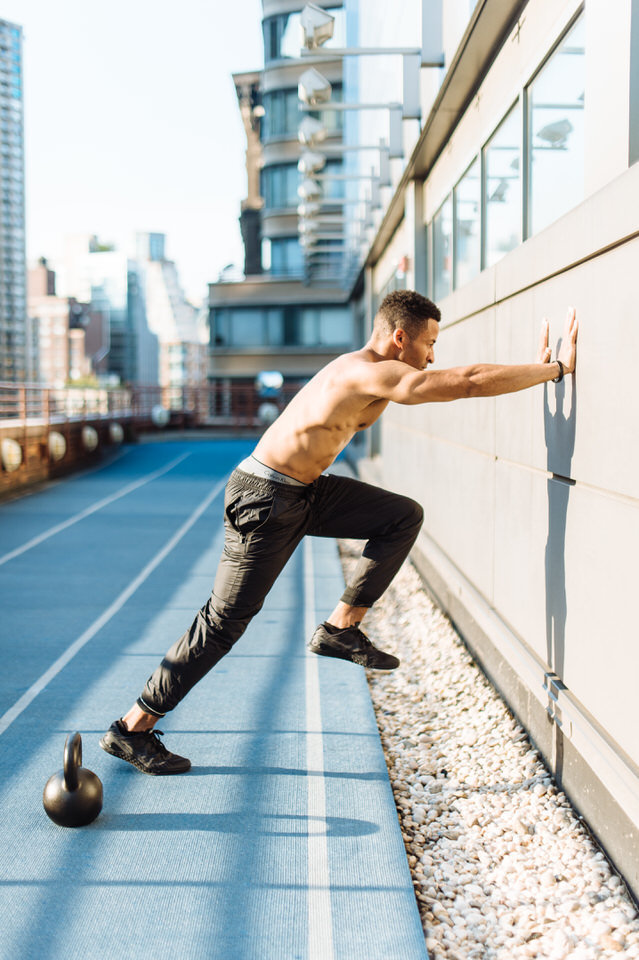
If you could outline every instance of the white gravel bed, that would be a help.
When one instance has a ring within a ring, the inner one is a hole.
[[[528,958],[587,960],[594,958],[639,958],[639,917],[624,885],[553,779],[525,732],[472,659],[447,617],[429,599],[413,566],[407,561],[384,596],[368,614],[363,626],[375,643],[400,657],[402,664],[395,673],[367,673],[431,960],[514,960]],[[339,541],[345,573],[352,567],[363,545],[356,541]]]

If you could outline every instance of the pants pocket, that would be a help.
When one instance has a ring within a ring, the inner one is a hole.
[[[243,539],[259,530],[268,520],[272,513],[275,495],[256,491],[241,493],[237,498],[231,499],[225,509],[226,518],[231,527]]]

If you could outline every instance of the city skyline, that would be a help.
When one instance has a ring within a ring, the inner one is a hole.
[[[188,298],[201,304],[211,283],[228,263],[242,264],[243,256],[238,219],[246,184],[244,136],[231,73],[262,66],[261,7],[259,0],[237,0],[231,11],[215,8],[204,0],[193,0],[175,15],[175,7],[167,1],[138,0],[135,6],[116,0],[106,9],[88,6],[80,0],[62,0],[53,8],[42,0],[2,0],[0,17],[23,27],[24,42],[26,226],[26,251],[29,264],[44,255],[54,264],[63,254],[65,236],[88,232],[125,250],[136,231],[163,232],[167,237],[167,256],[176,262]]]

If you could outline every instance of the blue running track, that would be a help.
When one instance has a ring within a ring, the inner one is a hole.
[[[332,609],[343,585],[335,541],[309,538],[299,547],[245,636],[162,724],[169,748],[192,759],[193,769],[183,776],[152,778],[102,752],[97,741],[112,721],[128,709],[159,660],[209,594],[221,548],[223,487],[231,468],[252,449],[246,441],[196,441],[127,446],[112,463],[0,506],[0,845],[0,959],[13,960],[427,960],[424,938],[364,671],[355,665],[306,654],[308,632]],[[82,734],[84,765],[97,773],[104,785],[104,809],[93,825],[75,829],[58,828],[43,812],[42,791],[47,778],[61,767],[65,736],[76,729]]]

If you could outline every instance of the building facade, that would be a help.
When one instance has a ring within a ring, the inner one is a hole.
[[[87,350],[87,334],[94,324],[89,304],[82,304],[73,298],[57,297],[55,272],[50,269],[45,258],[41,258],[37,265],[28,270],[27,293],[27,376],[28,382],[39,383],[59,387],[90,377],[96,373]]]
[[[121,383],[158,384],[158,337],[150,331],[147,320],[143,269],[136,258],[107,244],[100,244],[94,235],[79,235],[66,238],[64,257],[58,272],[62,294],[90,304],[92,313],[103,335],[108,334],[108,343],[100,351],[100,362],[107,375]]]
[[[157,338],[159,354],[159,382],[161,386],[173,388],[174,403],[181,404],[181,389],[200,386],[207,382],[209,329],[206,316],[187,301],[181,286],[176,264],[165,257],[165,235],[157,233],[138,233],[136,243],[137,261],[144,279],[144,297],[147,321],[150,332]]]
[[[20,26],[0,19],[0,179],[2,206],[2,219],[0,231],[0,381],[21,381],[25,379],[27,368],[25,221],[24,170],[23,83],[22,31]]]
[[[277,369],[290,382],[305,380],[330,359],[352,346],[361,336],[355,314],[342,284],[343,251],[339,237],[326,239],[324,246],[330,248],[312,268],[316,286],[311,286],[298,233],[300,173],[299,125],[305,114],[299,107],[298,84],[306,66],[299,61],[301,0],[263,0],[264,70],[234,75],[239,105],[247,137],[247,199],[242,203],[241,224],[245,250],[245,278],[211,283],[209,299],[211,338],[211,377],[250,381],[262,370]],[[326,123],[326,141],[332,153],[323,170],[327,214],[337,218],[343,214],[346,193],[343,179],[342,122],[340,113],[317,110],[307,114]],[[322,59],[336,99],[342,98],[342,63],[329,54]],[[345,10],[340,4],[330,4],[338,24],[334,42],[345,42]]]
[[[435,361],[440,368],[477,362],[514,363],[535,360],[542,317],[550,317],[552,351],[556,351],[569,305],[576,307],[580,323],[577,374],[561,382],[503,397],[418,406],[390,405],[368,440],[368,455],[360,462],[361,475],[414,497],[424,505],[426,520],[413,555],[431,591],[450,614],[481,664],[527,727],[563,788],[598,835],[634,890],[639,893],[639,763],[635,678],[639,665],[634,636],[634,545],[639,534],[639,454],[636,442],[637,401],[631,386],[637,349],[635,258],[639,252],[639,8],[637,0],[534,0],[368,3],[346,0],[351,46],[409,48],[424,37],[419,83],[420,120],[402,119],[403,156],[391,159],[390,183],[358,250],[360,269],[349,295],[370,321],[384,293],[402,284],[436,300],[443,314]],[[401,56],[360,56],[346,75],[345,100],[405,101]],[[363,110],[346,137],[361,143],[388,132],[386,115]]]

